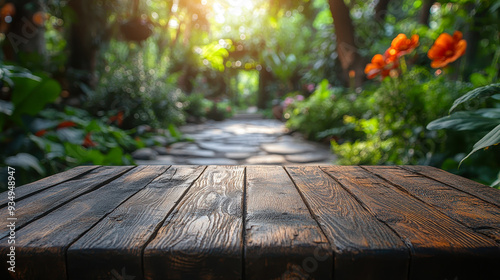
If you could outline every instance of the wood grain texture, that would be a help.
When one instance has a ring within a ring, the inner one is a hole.
[[[365,166],[364,168],[373,173],[394,184],[421,200],[431,205],[443,213],[475,231],[486,235],[500,243],[500,208],[476,197],[436,181],[423,176],[419,176],[407,170],[396,167]]]
[[[245,247],[245,279],[288,279],[296,277],[304,279],[331,279],[333,259],[331,250],[327,239],[310,213],[300,194],[284,169],[278,166],[248,166],[246,170],[247,186],[246,190]]]
[[[33,222],[16,232],[17,260],[18,265],[15,274],[9,274],[15,279],[67,279],[66,260],[66,251],[69,246],[115,208],[144,187],[168,168],[164,166],[146,166],[136,168],[93,192],[87,193],[64,205],[45,216]],[[0,240],[0,260],[5,264],[6,249],[4,240]],[[118,174],[123,168],[113,166]]]
[[[383,221],[396,231],[410,248],[412,253],[411,257],[409,279],[489,279],[493,276],[498,276],[500,272],[498,265],[500,258],[500,249],[494,241],[467,228],[449,217],[402,191],[396,187],[358,167],[339,166],[321,167],[353,194],[368,209],[380,220]]]
[[[113,270],[120,273],[122,268],[126,269],[126,274],[133,276],[135,280],[143,279],[142,262],[142,250],[147,242],[194,181],[198,178],[206,167],[200,166],[173,166],[160,176],[117,208],[71,246],[67,251],[68,273],[70,279],[113,279],[114,275]]]
[[[400,166],[403,168],[410,171],[421,174],[428,177],[462,191],[468,193],[481,199],[488,202],[500,207],[500,191],[496,189],[490,187],[476,182],[460,176],[455,175],[440,169],[434,167],[426,166]]]
[[[160,229],[156,237],[149,243],[144,252],[144,271],[146,279],[240,279],[242,274],[242,197],[244,185],[244,168],[239,166],[210,166],[194,184]]]
[[[15,187],[15,201],[18,202],[23,199],[33,194],[56,185],[75,178],[91,171],[99,167],[100,166],[79,166],[57,174],[53,175],[31,183],[21,186]],[[4,193],[0,193],[0,207],[4,207],[9,202],[7,192],[2,192]]]
[[[73,180],[62,183],[38,193],[16,203],[16,209],[15,214],[17,219],[15,227],[20,228],[42,216],[56,208],[81,195],[96,189],[133,168],[129,166],[127,167],[101,167]],[[7,220],[9,213],[6,208],[0,208],[0,220]],[[9,229],[1,226],[0,231],[0,239],[6,237],[9,233]]]
[[[334,279],[340,280],[345,279],[406,279],[408,275],[410,252],[399,236],[385,224],[377,220],[372,214],[362,207],[359,202],[339,184],[319,168],[301,166],[299,167],[285,167],[301,192],[330,241],[335,254],[334,273]]]

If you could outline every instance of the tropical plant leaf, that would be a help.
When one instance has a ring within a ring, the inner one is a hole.
[[[45,172],[38,159],[32,155],[25,153],[19,153],[19,154],[9,157],[5,159],[5,164],[9,166],[13,166],[20,167],[26,170],[33,169],[41,175],[45,175]]]
[[[491,118],[485,117],[480,114],[473,112],[468,112],[460,111],[462,112],[457,112],[450,115],[433,121],[427,125],[427,130],[435,130],[446,129],[458,131],[473,130],[488,130],[500,124],[500,119],[495,118]]]
[[[37,84],[34,88],[30,88],[30,92],[27,94],[24,93],[21,95],[26,96],[19,102],[15,102],[13,97],[13,102],[15,105],[14,116],[20,116],[23,114],[34,115],[41,111],[47,103],[54,102],[57,98],[61,92],[61,88],[58,82],[52,79],[46,79],[41,82]]]
[[[500,143],[500,125],[498,125],[481,139],[473,146],[473,150],[464,158],[461,160],[460,164],[471,155],[481,149],[495,145],[499,143]]]
[[[479,96],[483,96],[486,97],[494,95],[500,93],[500,83],[496,83],[498,84],[493,84],[475,89],[471,91],[459,98],[454,101],[453,105],[450,109],[449,111],[450,113],[459,105],[463,103],[473,99]]]
[[[6,115],[11,116],[13,112],[14,107],[12,103],[7,101],[1,100],[0,101],[0,113],[2,113]]]

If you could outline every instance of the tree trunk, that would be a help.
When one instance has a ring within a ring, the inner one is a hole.
[[[390,0],[379,0],[375,8],[375,20],[380,23],[383,23],[385,20],[385,16],[387,15],[388,11],[388,7]]]
[[[433,0],[424,0],[423,6],[422,6],[419,17],[419,21],[418,22],[423,25],[429,26],[430,14],[430,10],[435,1]]]
[[[15,4],[16,13],[14,14],[6,36],[6,42],[3,47],[3,50],[6,60],[16,61],[27,67],[33,68],[34,65],[26,65],[26,63],[32,63],[32,61],[23,61],[23,57],[22,54],[38,54],[40,59],[38,62],[43,63],[45,60],[45,42],[44,33],[45,29],[43,25],[37,24],[33,21],[33,15],[37,12],[42,11],[41,5],[41,1],[24,0],[22,1],[16,1]],[[32,3],[32,5],[27,5],[28,3]]]
[[[265,66],[263,66],[263,67],[259,72],[259,83],[258,96],[257,107],[260,109],[266,109],[269,101],[269,97],[270,95],[267,89],[268,86],[272,80],[272,73],[268,71],[267,70]]]
[[[95,75],[97,60],[98,44],[95,42],[99,39],[94,37],[92,28],[93,24],[89,24],[88,20],[91,15],[91,11],[90,7],[94,1],[78,0],[69,0],[68,5],[74,13],[75,18],[69,29],[68,43],[69,55],[67,65],[67,73],[69,97],[66,102],[75,106],[79,106],[85,94],[82,88],[82,85],[89,87],[94,90],[97,84],[97,79]]]
[[[355,41],[354,27],[350,16],[350,12],[343,0],[329,0],[330,11],[331,11],[333,17],[336,36],[338,57],[343,71],[342,76],[342,83],[347,86],[349,82],[349,71],[355,71],[355,86],[360,86],[364,80],[364,68],[365,64],[358,51]]]

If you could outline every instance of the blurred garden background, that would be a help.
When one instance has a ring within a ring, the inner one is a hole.
[[[407,1],[375,0],[104,0],[0,0],[0,143],[1,189],[6,190],[7,165],[15,167],[19,185],[83,164],[126,165],[135,163],[130,154],[141,147],[165,146],[189,140],[178,130],[183,124],[230,118],[234,114],[256,107],[263,116],[282,120],[290,130],[299,132],[311,140],[329,144],[337,159],[333,164],[352,165],[413,164],[432,165],[492,186],[500,183],[500,136],[500,88],[499,81],[500,37],[500,0]]]

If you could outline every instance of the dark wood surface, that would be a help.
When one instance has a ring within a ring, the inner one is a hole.
[[[337,279],[500,279],[500,191],[431,167],[415,166],[160,166],[114,167],[83,166],[16,188],[15,274],[8,271],[9,229],[3,225],[0,229],[0,243],[1,279]],[[0,219],[7,223],[6,193],[0,195]]]

